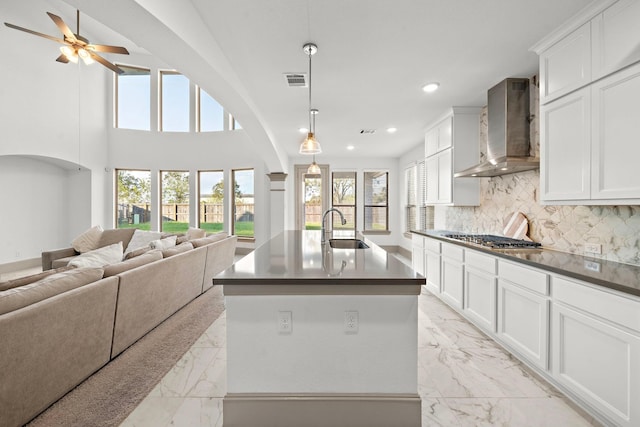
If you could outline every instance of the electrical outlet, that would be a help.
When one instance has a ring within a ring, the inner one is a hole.
[[[345,311],[344,320],[344,327],[345,333],[352,334],[357,334],[359,326],[358,315],[358,311]]]
[[[278,321],[277,328],[279,334],[292,334],[292,311],[278,311]]]
[[[600,263],[593,261],[585,261],[584,263],[584,267],[588,270],[590,270],[596,272],[600,272],[600,267],[601,267]]]
[[[591,243],[586,243],[584,247],[584,251],[585,253],[598,254],[602,254],[602,246],[601,244]]]

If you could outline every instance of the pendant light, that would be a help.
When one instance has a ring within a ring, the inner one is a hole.
[[[317,46],[312,43],[308,43],[303,46],[303,51],[308,55],[309,61],[309,80],[308,84],[309,90],[308,89],[309,107],[309,131],[307,136],[300,146],[299,153],[302,154],[317,154],[322,152],[321,146],[315,138],[315,120],[312,121],[312,116],[316,115],[318,110],[312,110],[311,105],[312,81],[311,77],[312,65],[312,57],[317,51]]]
[[[321,170],[319,166],[316,162],[315,159],[315,155],[313,155],[313,161],[309,167],[308,168],[306,174],[311,175],[321,175]]]

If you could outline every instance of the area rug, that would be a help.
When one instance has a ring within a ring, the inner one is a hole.
[[[223,295],[220,286],[215,286],[177,312],[141,339],[30,422],[27,427],[118,426],[132,412],[155,386],[189,349],[206,330],[224,311]]]

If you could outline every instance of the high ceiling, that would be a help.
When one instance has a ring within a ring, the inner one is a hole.
[[[453,106],[481,106],[486,104],[486,90],[504,78],[537,74],[537,56],[528,48],[588,4],[590,0],[285,0],[115,0],[108,2],[97,0],[64,0],[67,6],[78,7],[96,20],[84,22],[86,32],[103,31],[97,21],[119,33],[132,43],[131,49],[146,50],[158,56],[208,89],[224,80],[229,90],[219,92],[219,99],[240,121],[250,137],[268,141],[288,156],[296,156],[303,136],[298,129],[308,124],[308,93],[306,88],[288,88],[283,73],[307,72],[308,58],[302,49],[303,43],[315,42],[319,52],[313,56],[312,107],[320,110],[316,124],[317,137],[323,148],[323,157],[398,157],[421,142],[427,126]],[[145,11],[161,30],[140,21],[140,13],[113,12],[125,8]],[[431,81],[440,82],[440,89],[432,94],[425,94],[420,87]],[[181,40],[195,52],[188,58],[178,43],[170,43],[171,37]],[[165,33],[161,46],[154,39],[154,32]],[[375,134],[360,134],[361,129],[375,129]],[[242,105],[234,104],[233,93],[243,100]],[[398,128],[394,134],[386,133],[388,127]],[[107,34],[97,39],[113,41]],[[110,44],[126,44],[121,38]],[[347,145],[356,146],[353,151],[346,150]],[[211,70],[219,74],[216,81]],[[201,72],[204,64],[208,73]]]

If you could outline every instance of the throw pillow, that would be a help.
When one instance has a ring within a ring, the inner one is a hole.
[[[189,251],[195,248],[193,246],[190,242],[186,242],[171,248],[163,250],[162,253],[164,258],[165,258]]]
[[[177,236],[174,235],[169,237],[152,241],[149,245],[151,249],[157,249],[162,250],[170,248],[176,245]]]
[[[162,252],[158,250],[153,250],[134,258],[107,266],[105,266],[104,271],[104,277],[110,277],[124,272],[162,259],[163,257]]]
[[[79,267],[102,267],[106,265],[113,264],[122,261],[123,254],[122,241],[111,245],[81,254],[70,261],[68,265]]]
[[[131,239],[124,252],[124,257],[130,252],[136,249],[149,246],[150,242],[161,238],[161,232],[147,231],[136,229]]]
[[[98,244],[102,235],[103,231],[102,227],[98,225],[87,230],[78,236],[71,242],[71,246],[79,253],[89,252],[90,251],[99,248]]]
[[[2,291],[16,287],[27,285],[43,279],[54,274],[62,272],[74,268],[73,266],[65,266],[60,268],[47,270],[43,272],[31,275],[18,278],[11,280],[0,282],[0,291]]]
[[[186,234],[188,239],[189,240],[201,238],[205,237],[207,231],[202,229],[190,227],[189,228]]]
[[[98,247],[104,247],[121,241],[123,244],[123,248],[127,248],[128,245],[136,229],[132,228],[126,228],[122,229],[114,229],[104,230],[101,237],[99,242]]]
[[[146,253],[152,249],[151,247],[147,246],[148,247],[144,247],[133,250],[127,253],[123,258],[123,260],[129,260],[129,259],[137,257]]]

